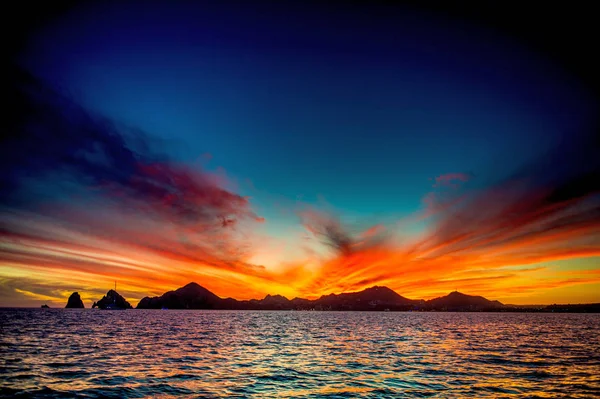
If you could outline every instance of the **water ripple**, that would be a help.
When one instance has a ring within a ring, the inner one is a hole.
[[[553,397],[585,398],[600,396],[600,315],[569,314],[311,312],[185,311],[138,310],[121,312],[61,309],[1,309],[0,314],[0,397],[79,398],[141,398],[148,397],[221,398],[355,398],[474,397],[546,398]]]

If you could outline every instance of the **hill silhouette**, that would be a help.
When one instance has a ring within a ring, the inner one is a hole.
[[[447,295],[429,300],[420,300],[409,299],[400,295],[388,287],[376,286],[357,292],[324,295],[317,299],[295,298],[291,300],[281,295],[266,295],[263,299],[237,300],[233,298],[222,298],[196,283],[192,282],[174,291],[170,291],[160,296],[143,298],[138,304],[137,309],[218,309],[241,310],[321,310],[344,311],[412,311],[495,312],[567,312],[600,313],[600,304],[537,305],[533,306],[506,305],[496,300],[490,300],[484,297],[469,295],[456,291],[452,292]]]
[[[455,291],[445,296],[426,301],[425,305],[428,308],[436,310],[459,311],[474,311],[491,310],[505,307],[500,301],[492,301],[480,296],[472,296]]]
[[[408,299],[398,294],[394,291],[387,287],[375,286],[364,290],[352,293],[332,294],[323,296],[313,302],[317,309],[344,310],[383,310],[387,309],[394,310],[408,310],[419,305],[422,301]]]
[[[278,310],[382,310],[435,310],[476,311],[502,309],[504,305],[497,301],[491,301],[480,296],[472,296],[456,292],[451,293],[446,296],[427,301],[409,299],[400,295],[388,287],[376,286],[357,292],[324,295],[314,300],[299,298],[289,299],[280,295],[266,295],[263,299],[239,300],[231,298],[222,298],[196,283],[192,282],[176,290],[167,292],[160,296],[143,298],[138,304],[137,309],[217,309]]]
[[[146,297],[141,300],[136,308],[149,309],[159,309],[163,308],[176,309],[216,309],[223,308],[223,300],[205,288],[194,282],[192,282],[174,291],[169,291],[159,297]]]

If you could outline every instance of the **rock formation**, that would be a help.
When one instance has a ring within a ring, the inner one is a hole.
[[[110,289],[107,293],[102,299],[94,303],[93,308],[97,307],[101,309],[132,309],[132,306],[126,301],[124,297],[123,297],[114,290]]]
[[[78,292],[74,292],[68,299],[67,306],[66,304],[65,308],[85,308],[85,307]]]

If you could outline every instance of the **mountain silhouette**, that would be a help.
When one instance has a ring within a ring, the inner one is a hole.
[[[490,310],[505,307],[500,301],[491,301],[481,296],[473,296],[454,291],[448,295],[430,300],[425,302],[426,307],[436,310],[463,311],[468,310],[476,311],[477,310]]]
[[[299,298],[289,299],[280,295],[267,295],[261,300],[254,299],[239,301],[232,298],[223,299],[196,283],[190,283],[185,286],[174,291],[170,291],[158,297],[145,297],[138,304],[137,309],[242,309],[255,310],[371,310],[410,310],[423,304],[423,300],[413,300],[403,297],[387,287],[376,286],[358,292],[326,295],[314,300]]]
[[[294,307],[291,301],[285,297],[280,295],[268,295],[258,303],[260,307],[266,309],[274,309],[272,310],[281,309],[290,309]]]
[[[408,310],[414,306],[418,305],[421,301],[408,299],[398,294],[394,291],[387,287],[375,286],[355,293],[330,294],[321,297],[313,302],[317,309],[342,310],[383,310],[387,309],[394,310]]]
[[[220,298],[216,295],[193,281],[185,286],[173,291],[169,291],[159,297],[145,297],[138,304],[137,308],[146,309],[159,309],[163,308],[174,309],[218,309],[227,308],[224,302],[225,300]]]
[[[136,307],[140,309],[218,309],[241,310],[330,310],[341,311],[345,310],[364,311],[445,311],[474,312],[484,311],[503,312],[571,312],[600,313],[600,304],[558,305],[539,305],[531,306],[505,305],[496,300],[489,300],[481,296],[468,295],[457,291],[452,292],[447,295],[429,300],[416,300],[405,298],[386,286],[376,286],[357,292],[324,295],[317,299],[295,298],[291,300],[281,295],[266,295],[263,299],[237,300],[233,298],[222,298],[196,283],[192,282],[176,290],[167,292],[160,296],[143,298]],[[112,289],[107,295],[111,294]]]

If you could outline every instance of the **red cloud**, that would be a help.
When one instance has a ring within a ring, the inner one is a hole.
[[[471,177],[467,174],[461,173],[450,173],[442,175],[435,178],[435,182],[434,187],[450,187],[454,188],[459,186],[455,181],[464,182],[469,181]]]

